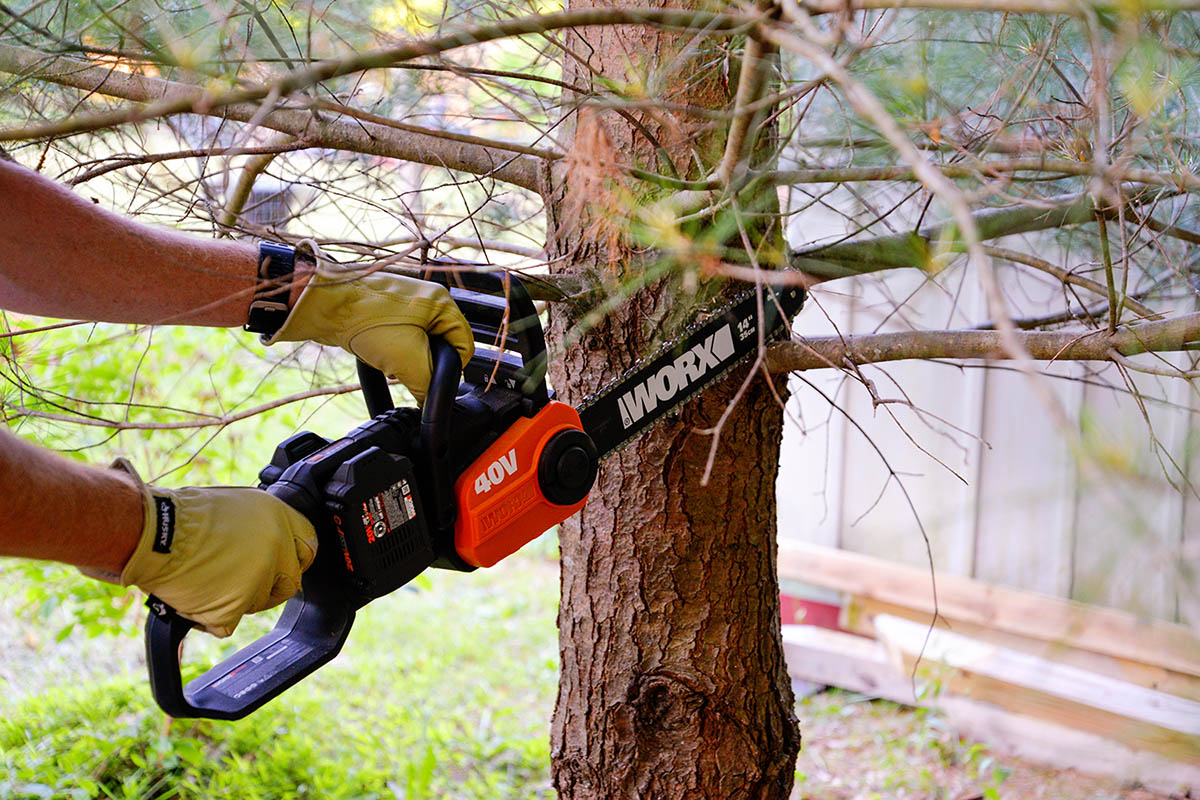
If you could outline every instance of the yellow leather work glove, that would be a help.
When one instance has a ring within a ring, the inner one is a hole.
[[[272,344],[278,341],[311,341],[340,347],[404,384],[419,402],[423,402],[431,377],[432,363],[427,334],[439,335],[457,350],[465,367],[474,352],[474,341],[467,321],[444,287],[435,283],[379,272],[357,277],[352,273],[333,273],[320,270],[311,278],[282,327],[267,343]]]
[[[134,476],[143,493],[144,522],[140,540],[120,576],[121,585],[135,585],[172,606],[181,615],[216,637],[230,636],[243,615],[270,608],[292,597],[298,591],[302,572],[312,563],[318,545],[314,528],[303,515],[275,497],[257,489],[237,487],[193,487],[165,489],[144,484],[128,462],[120,458],[112,465]]]

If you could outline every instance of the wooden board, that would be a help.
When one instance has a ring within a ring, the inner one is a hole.
[[[1152,751],[1177,761],[1200,766],[1200,704],[1101,675],[895,617],[881,615],[875,618],[875,630],[898,667],[911,671],[920,653],[920,674],[934,678],[943,690],[995,704],[1002,708],[1122,742],[1135,749]]]
[[[1200,766],[1185,764],[1145,750],[1136,750],[1119,742],[1042,719],[1011,712],[993,704],[948,693],[925,696],[917,703],[909,677],[893,662],[881,643],[851,634],[803,625],[784,625],[783,630],[784,649],[789,672],[793,679],[810,684],[829,685],[901,703],[932,708],[942,713],[955,731],[1002,754],[1012,755],[1060,769],[1076,769],[1090,773],[1111,775],[1127,782],[1136,782],[1163,793],[1187,796],[1189,790],[1200,791]]]
[[[1094,734],[1072,729],[1056,723],[1010,712],[992,704],[956,696],[941,696],[933,701],[934,707],[943,714],[953,729],[970,740],[987,745],[993,753],[1017,757],[1059,769],[1072,769],[1087,773],[1112,776],[1127,784],[1139,784],[1159,793],[1176,797],[1193,797],[1200,794],[1200,766],[1173,761],[1155,753],[1138,750]]]
[[[1084,605],[1059,598],[1002,588],[967,578],[937,574],[938,611],[949,619],[962,621],[1004,632],[1163,668],[1190,676],[1200,677],[1200,635],[1190,627],[1158,621],[1143,620],[1124,612]],[[935,609],[930,572],[898,565],[865,555],[808,544],[791,542],[779,545],[779,577],[799,581],[930,613]]]
[[[939,616],[937,623],[939,629],[946,630],[975,639],[988,642],[1148,688],[1200,702],[1200,678],[1195,677],[1154,665],[1081,649],[1056,641],[1047,641],[1002,631],[970,622]],[[884,614],[911,620],[928,626],[934,617],[927,612],[869,598],[851,595],[845,600],[839,620],[840,627],[862,636],[875,638],[874,616]]]
[[[884,647],[876,641],[851,634],[808,625],[784,625],[782,629],[785,657],[790,675],[793,679],[850,690],[868,696],[911,705],[914,701],[912,685],[908,677],[893,664]]]

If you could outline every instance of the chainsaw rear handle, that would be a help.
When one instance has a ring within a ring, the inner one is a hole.
[[[357,609],[370,599],[354,593],[339,562],[340,549],[324,517],[321,501],[310,492],[283,480],[266,489],[304,514],[319,532],[318,556],[303,577],[301,591],[289,600],[272,631],[248,645],[184,686],[179,662],[183,641],[196,624],[153,595],[145,603],[150,610],[145,627],[146,655],[152,694],[163,711],[175,718],[199,717],[232,720],[245,717],[335,657],[348,637]],[[448,448],[450,419],[461,375],[461,361],[455,349],[439,337],[429,337],[434,371],[421,418],[420,444],[426,467],[436,473],[435,487],[449,487],[429,499],[434,535],[448,535],[453,541],[454,505]],[[392,404],[384,375],[360,362],[359,371],[368,407]]]
[[[429,336],[429,345],[432,364],[431,380],[422,410],[419,436],[424,468],[431,477],[431,494],[427,499],[435,541],[441,551],[445,543],[452,542],[455,513],[454,483],[449,449],[451,416],[462,374],[461,358],[455,348],[440,337]],[[395,407],[383,372],[359,360],[357,368],[365,403],[369,413],[373,418]]]

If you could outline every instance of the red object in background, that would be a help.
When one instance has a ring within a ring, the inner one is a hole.
[[[800,624],[811,625],[834,630],[843,630],[839,625],[840,605],[811,600],[780,593],[780,599],[783,624]]]

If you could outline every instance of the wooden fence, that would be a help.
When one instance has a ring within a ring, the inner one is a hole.
[[[1144,617],[1200,625],[1200,496],[1191,484],[1200,484],[1196,386],[1188,381],[1144,375],[1129,379],[1110,364],[1063,364],[1049,367],[1046,382],[1078,428],[1088,457],[1081,458],[1054,424],[1026,378],[1005,364],[902,362],[862,368],[873,389],[828,369],[794,378],[779,486],[781,539],[831,546],[914,566],[928,566],[925,536],[938,571],[1129,611]],[[807,335],[883,331],[908,327],[967,327],[987,318],[973,277],[960,270],[932,278],[917,274],[896,274],[883,281],[836,282],[816,293],[797,320],[797,331]],[[1060,288],[1004,271],[1005,290],[1020,297],[1023,307],[1061,307]]]

